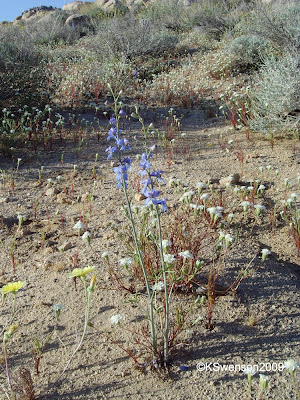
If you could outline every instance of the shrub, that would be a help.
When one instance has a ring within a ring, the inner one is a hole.
[[[104,57],[119,57],[121,54],[127,58],[139,55],[146,54],[159,55],[166,51],[170,52],[175,49],[178,39],[176,34],[168,32],[164,29],[159,29],[151,24],[149,20],[143,19],[139,20],[132,16],[128,15],[129,16],[115,18],[105,21],[99,26],[97,35],[93,38],[89,38],[89,45],[94,51],[101,52]]]
[[[271,134],[272,130],[283,131],[289,129],[294,130],[299,128],[300,80],[299,67],[300,59],[299,55],[296,54],[277,60],[273,57],[265,61],[265,65],[261,70],[258,81],[250,96],[252,101],[252,107],[251,111],[253,118],[250,122],[250,127],[255,130]]]
[[[185,31],[189,27],[190,23],[189,16],[189,12],[188,8],[184,6],[183,2],[180,0],[157,0],[147,4],[142,10],[140,14],[140,17],[147,19],[154,25],[164,27],[178,32]]]
[[[270,43],[266,40],[255,35],[243,35],[233,40],[226,46],[225,50],[234,57],[234,63],[236,67],[241,71],[252,69],[257,69],[270,54],[271,52],[271,48]]]
[[[297,1],[285,1],[279,0],[271,4],[256,3],[256,6],[251,13],[245,15],[239,25],[239,30],[243,33],[247,33],[254,34],[264,39],[269,41],[278,49],[283,52],[288,52],[296,48],[299,50],[300,46],[300,35],[299,31],[300,19],[300,3]]]
[[[210,35],[219,40],[223,34],[227,31],[234,28],[241,18],[244,11],[249,7],[243,1],[238,3],[236,2],[213,0],[201,0],[194,5],[192,13],[191,12],[192,25],[197,26],[202,30],[202,32]]]

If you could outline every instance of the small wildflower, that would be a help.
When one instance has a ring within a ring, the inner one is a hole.
[[[87,231],[82,235],[82,239],[86,241],[88,244],[89,245],[90,245],[91,237],[91,233],[88,231]]]
[[[284,368],[289,370],[289,372],[293,372],[297,369],[295,368],[299,368],[300,366],[298,362],[292,359],[290,359],[284,362]]]
[[[94,266],[87,266],[89,267],[80,268],[76,268],[71,272],[70,277],[77,278],[77,277],[85,279],[85,278],[88,273],[92,272],[97,268]]]
[[[16,281],[18,282],[11,282],[5,285],[0,289],[3,295],[8,295],[6,294],[11,293],[15,294],[18,291],[25,286],[26,283],[21,281]]]
[[[243,207],[243,211],[246,213],[248,210],[251,205],[252,207],[252,204],[248,201],[244,201],[239,204]]]
[[[107,260],[108,260],[109,256],[109,252],[106,251],[102,253],[101,257]]]
[[[116,314],[118,315],[113,315],[110,319],[111,324],[116,325],[121,324],[119,323],[123,320],[123,316],[120,314]]]
[[[81,231],[85,228],[85,224],[83,224],[83,222],[79,220],[73,227],[73,229],[78,230],[78,234],[79,236],[81,235]]]
[[[271,254],[270,250],[266,248],[265,248],[261,250],[262,257],[262,261],[264,261],[268,258],[266,257]]]
[[[256,208],[256,215],[259,216],[260,216],[261,212],[266,209],[266,207],[262,205],[256,204],[257,205],[254,205],[255,210]]]
[[[62,310],[64,309],[64,306],[61,304],[54,304],[52,308],[55,313],[57,318],[59,318]]]
[[[120,265],[124,267],[128,267],[131,263],[132,265],[132,260],[133,262],[132,258],[128,257],[127,258],[123,258],[119,260]]]
[[[164,287],[164,283],[162,281],[158,281],[160,282],[157,282],[153,285],[151,289],[154,291],[159,292],[157,291],[162,291]]]
[[[259,374],[260,380],[260,384],[261,390],[262,390],[266,389],[268,385],[269,377],[263,374]]]
[[[164,262],[168,264],[171,264],[175,262],[176,261],[176,257],[172,254],[164,254]]]
[[[185,259],[193,259],[194,257],[192,253],[188,250],[184,251],[178,254],[180,256],[184,258]]]
[[[165,249],[166,249],[172,245],[172,242],[168,240],[162,240],[162,248]]]
[[[235,214],[232,213],[228,214],[228,219],[230,224],[233,220],[234,216],[234,215]]]

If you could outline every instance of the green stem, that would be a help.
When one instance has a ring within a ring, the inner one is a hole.
[[[11,391],[10,375],[9,372],[8,363],[8,359],[6,345],[6,341],[4,337],[3,342],[3,351],[5,362],[5,367],[7,379],[8,386]]]
[[[169,328],[169,296],[167,282],[167,273],[166,266],[164,261],[164,257],[162,243],[161,227],[159,210],[157,205],[155,206],[157,222],[159,238],[159,248],[160,252],[161,262],[163,277],[164,286],[165,298],[165,316],[164,339],[164,363],[166,367],[168,360],[168,350]]]
[[[147,293],[149,304],[149,317],[151,337],[152,344],[154,353],[156,352],[157,348],[157,341],[156,337],[154,320],[153,309],[153,298],[152,296],[148,278],[147,273],[139,247],[136,231],[128,195],[125,181],[123,176],[122,181],[122,186],[126,201],[127,206],[133,234],[136,250],[142,269],[145,281]]]
[[[295,371],[291,372],[291,375],[294,388],[296,393],[297,399],[300,399],[300,393],[296,385],[296,383],[294,375]]]
[[[78,350],[80,350],[81,347],[83,343],[85,337],[89,319],[90,307],[91,291],[88,290],[85,280],[83,280],[85,292],[86,301],[85,320],[84,324],[84,328],[80,341],[74,350],[63,370],[59,376],[50,386],[50,387],[55,385],[61,378],[64,374]]]

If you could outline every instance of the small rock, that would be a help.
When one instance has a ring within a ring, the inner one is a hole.
[[[59,204],[63,204],[67,203],[69,204],[73,202],[66,196],[64,192],[60,192],[59,194],[58,192],[56,199]]]
[[[81,197],[81,202],[89,202],[90,198],[90,194],[88,192],[84,193]]]
[[[113,168],[114,167],[118,167],[119,166],[119,162],[113,161],[111,161],[111,167]]]
[[[145,200],[146,198],[146,196],[144,194],[140,193],[136,193],[134,197],[135,200],[139,202]]]
[[[9,198],[7,197],[1,197],[0,199],[0,203],[8,203],[9,202]]]
[[[229,184],[232,185],[234,185],[238,183],[240,179],[240,175],[237,173],[230,175],[226,177],[221,178],[219,182],[220,186],[225,187]]]
[[[59,193],[58,189],[54,188],[51,188],[47,189],[45,193],[46,195],[47,196],[52,197],[57,194]]]
[[[59,247],[59,251],[63,252],[68,250],[72,248],[72,243],[68,241],[66,241]]]

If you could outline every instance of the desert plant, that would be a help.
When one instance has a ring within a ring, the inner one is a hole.
[[[263,64],[263,60],[270,54],[271,50],[270,45],[268,41],[258,36],[252,35],[242,35],[233,40],[226,46],[225,50],[234,57],[234,64],[239,70],[244,72],[246,70],[259,68],[259,66]]]
[[[293,0],[287,1],[278,0],[269,5],[257,1],[255,9],[250,14],[245,16],[245,31],[255,34],[269,41],[279,50],[284,53],[288,53],[297,49],[299,50],[300,42],[299,28],[300,18],[300,6],[298,2]]]
[[[253,116],[249,123],[251,128],[264,133],[270,136],[277,132],[299,129],[300,80],[299,76],[299,56],[296,54],[292,54],[281,59],[272,58],[265,60],[265,64],[261,71],[256,84],[250,94],[251,103],[250,112]]]

